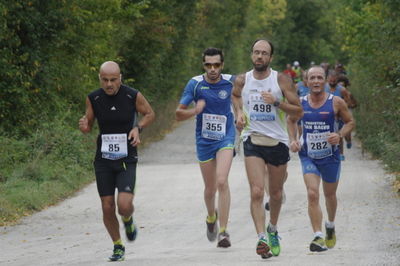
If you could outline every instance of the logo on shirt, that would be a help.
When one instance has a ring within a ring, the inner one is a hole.
[[[115,111],[116,109],[115,105],[114,107],[113,105],[111,108],[112,111]]]
[[[221,99],[226,99],[228,96],[228,92],[224,90],[222,90],[218,93],[218,97]]]
[[[204,89],[208,89],[210,88],[206,86],[203,86],[199,89],[203,90]]]

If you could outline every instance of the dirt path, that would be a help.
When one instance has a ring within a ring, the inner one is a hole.
[[[133,243],[126,243],[126,259],[123,265],[262,265],[266,264],[285,265],[400,265],[400,200],[390,189],[391,177],[385,174],[380,164],[362,155],[357,142],[351,150],[346,150],[346,160],[342,166],[342,176],[338,191],[338,211],[336,223],[337,237],[337,247],[324,253],[311,254],[307,248],[312,238],[312,233],[307,212],[306,192],[297,155],[293,155],[289,165],[289,178],[285,186],[287,200],[283,206],[278,226],[281,237],[282,252],[280,256],[265,260],[260,259],[255,253],[256,235],[249,209],[249,189],[244,168],[243,157],[237,156],[234,160],[229,178],[232,198],[229,231],[231,235],[232,247],[225,250],[216,248],[216,244],[208,242],[205,235],[205,219],[206,213],[203,201],[203,184],[194,153],[194,124],[192,120],[183,123],[163,140],[153,144],[140,153],[141,162],[138,168],[138,176],[135,217],[140,228],[138,239]],[[105,260],[111,254],[112,244],[102,223],[100,204],[95,184],[91,184],[73,197],[57,205],[25,219],[17,226],[0,228],[0,265],[111,265]]]

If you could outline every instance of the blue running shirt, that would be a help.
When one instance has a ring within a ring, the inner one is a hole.
[[[328,135],[332,132],[337,132],[337,122],[335,118],[333,103],[334,95],[330,94],[329,95],[325,103],[320,107],[316,109],[312,108],[309,103],[308,98],[309,95],[301,98],[301,103],[305,114],[301,120],[302,128],[302,139],[303,145],[299,155],[308,157],[316,160],[315,163],[324,163],[330,160],[334,157],[338,156],[339,149],[336,147],[339,145],[332,145],[327,142]]]
[[[234,139],[235,137],[234,117],[232,112],[231,101],[231,95],[233,84],[234,76],[226,74],[222,74],[221,80],[217,83],[213,84],[207,82],[202,75],[193,77],[187,84],[181,97],[180,104],[187,106],[193,102],[197,103],[198,100],[203,99],[206,103],[205,107],[202,112],[196,116],[196,144],[209,144],[229,138]]]

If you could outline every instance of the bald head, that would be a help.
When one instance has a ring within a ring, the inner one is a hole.
[[[107,61],[102,64],[100,68],[99,78],[101,86],[105,92],[107,94],[111,96],[117,94],[121,85],[121,78],[120,69],[118,64],[112,61]]]
[[[112,61],[107,61],[103,63],[100,68],[100,74],[104,73],[105,74],[120,74],[120,70],[119,66],[116,62]]]

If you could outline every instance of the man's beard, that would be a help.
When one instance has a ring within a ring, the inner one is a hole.
[[[256,71],[261,72],[266,71],[268,68],[269,64],[266,64],[258,65],[254,63],[253,62],[253,66]]]

